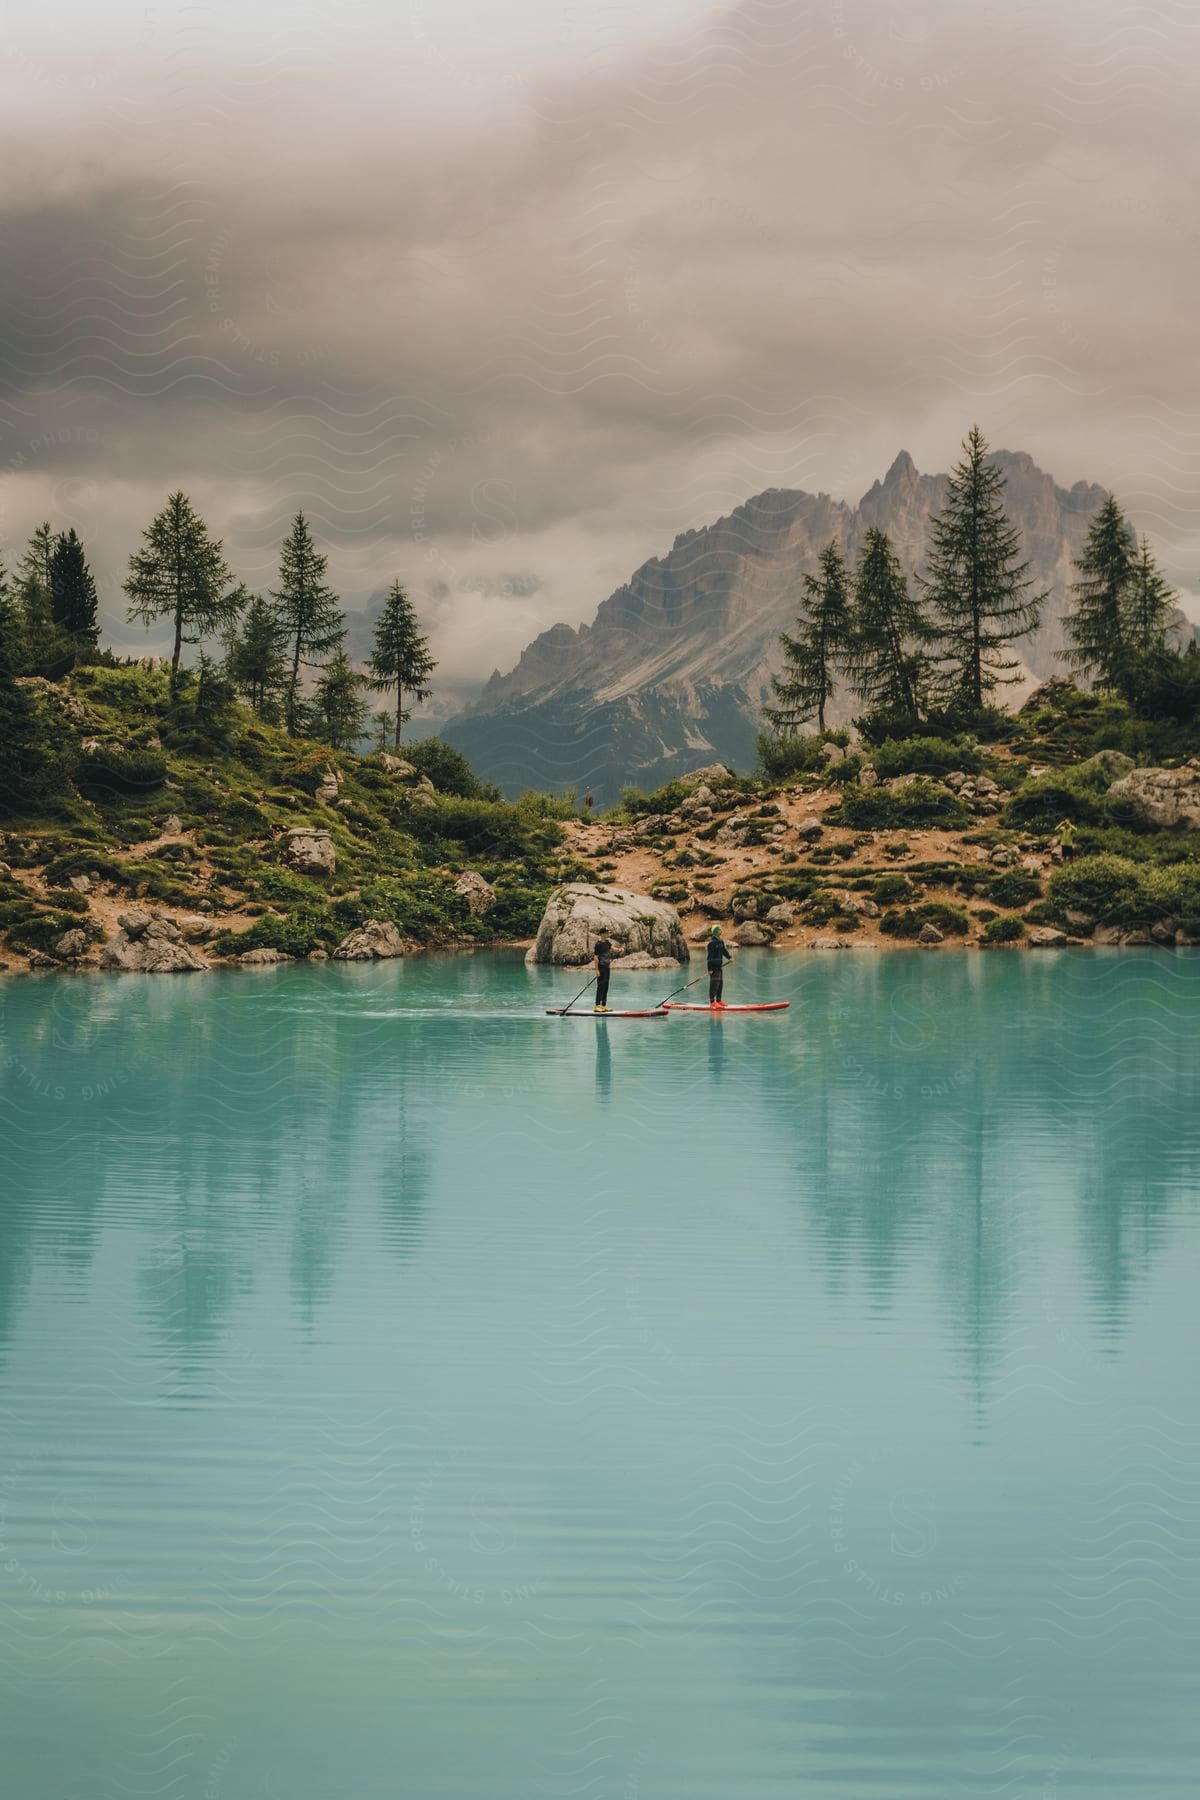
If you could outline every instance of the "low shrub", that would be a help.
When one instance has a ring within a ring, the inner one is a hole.
[[[1078,858],[1063,864],[1052,873],[1050,880],[1050,898],[1059,905],[1090,914],[1102,923],[1137,922],[1144,918],[1147,904],[1147,892],[1141,867],[1128,859],[1109,854]]]
[[[926,902],[917,907],[907,908],[891,908],[885,912],[880,922],[880,932],[886,935],[903,938],[916,938],[925,924],[931,924],[947,935],[967,935],[971,921],[963,910],[946,903]]]
[[[826,813],[826,822],[839,823],[855,829],[888,829],[900,826],[929,826],[960,827],[969,823],[970,815],[962,801],[949,790],[922,776],[915,776],[895,788],[851,786],[845,790],[836,813]]]
[[[80,757],[75,773],[75,785],[86,797],[102,799],[117,796],[145,794],[161,786],[167,778],[167,764],[163,757],[152,751],[123,751],[99,749]]]
[[[1003,915],[993,918],[986,924],[981,941],[987,946],[1015,942],[1022,938],[1025,932],[1025,923],[1018,915]]]
[[[1038,878],[1027,871],[1015,869],[1006,869],[985,880],[981,892],[986,899],[1001,907],[1023,906],[1042,897],[1042,885]]]
[[[898,873],[886,873],[875,878],[871,886],[872,897],[881,904],[886,905],[898,900],[911,897],[915,890],[913,884],[906,875]]]
[[[882,779],[907,774],[939,775],[955,770],[976,774],[983,769],[983,756],[974,740],[964,736],[946,738],[919,734],[904,738],[890,738],[884,741],[873,754],[872,761]]]
[[[213,941],[213,950],[221,956],[235,956],[251,949],[270,948],[299,958],[318,948],[331,949],[345,934],[332,910],[326,907],[300,907],[283,917],[265,913],[245,932],[223,931]]]
[[[1007,802],[1003,815],[1004,823],[1015,828],[1052,829],[1064,818],[1080,823],[1098,823],[1104,819],[1105,809],[1102,794],[1091,784],[1065,769],[1028,779]]]

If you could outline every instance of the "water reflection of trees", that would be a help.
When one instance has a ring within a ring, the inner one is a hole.
[[[763,1086],[786,1079],[797,1097],[789,1125],[795,1137],[799,1200],[832,1290],[860,1278],[884,1307],[923,1264],[936,1271],[945,1308],[976,1385],[1004,1347],[1024,1284],[1040,1275],[1022,1260],[1036,1251],[1043,1222],[1070,1217],[1095,1329],[1102,1335],[1121,1334],[1143,1279],[1169,1242],[1169,1223],[1186,1191],[1186,1170],[1194,1165],[1200,1054],[1193,1021],[1200,1002],[1200,967],[1168,958],[1131,963],[1097,957],[912,957],[831,958],[808,969],[795,1033],[770,1039],[768,1058],[783,1064]]]

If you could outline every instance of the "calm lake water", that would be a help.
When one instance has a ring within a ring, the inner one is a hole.
[[[635,1022],[545,1019],[580,983],[497,956],[188,977],[28,978],[0,987],[0,1786],[16,1800],[378,1800],[450,1796],[482,1800],[729,1800],[736,1796],[1153,1800],[1195,1792],[1200,1758],[1200,1181],[1200,956],[1139,953],[872,955],[741,956],[726,993],[793,1000],[781,1016]],[[619,975],[613,998],[658,999],[669,978]]]

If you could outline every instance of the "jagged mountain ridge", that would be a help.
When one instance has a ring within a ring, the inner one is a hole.
[[[512,794],[526,787],[591,787],[599,804],[611,801],[626,782],[650,788],[700,761],[717,759],[748,767],[771,674],[778,666],[778,634],[793,622],[804,573],[814,570],[820,550],[835,537],[852,560],[871,526],[887,531],[910,574],[922,566],[931,518],[944,503],[948,476],[921,474],[905,451],[854,507],[822,493],[770,488],[709,527],[680,534],[667,556],[651,559],[599,607],[592,625],[552,627],[530,643],[512,672],[492,675],[476,703],[447,724],[444,734],[465,752],[478,770]],[[1019,652],[1031,675],[1043,679],[1056,672],[1073,563],[1105,490],[1083,481],[1064,491],[1024,453],[997,451],[989,458],[1004,471],[1008,514],[1021,533],[1032,577],[1051,592],[1039,631],[1019,644]]]

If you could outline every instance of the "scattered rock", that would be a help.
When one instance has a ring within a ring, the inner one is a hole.
[[[73,928],[63,933],[54,946],[56,956],[69,960],[77,960],[87,953],[89,942],[88,934],[80,928]]]
[[[139,909],[132,909],[118,917],[119,931],[101,952],[101,964],[106,968],[129,972],[184,972],[203,969],[207,966],[194,952],[180,941],[180,931],[173,921],[152,916]]]
[[[1147,824],[1166,829],[1182,826],[1190,830],[1200,829],[1200,771],[1186,766],[1178,769],[1136,768],[1108,788],[1109,799],[1126,800],[1138,816]]]
[[[321,947],[317,947],[308,953],[306,959],[311,962],[323,962],[329,960],[329,956],[327,951]]]
[[[474,917],[486,914],[495,903],[496,895],[494,887],[476,871],[466,869],[455,882],[454,891],[466,899],[469,913]]]
[[[1120,939],[1120,943],[1124,946],[1149,946],[1153,941],[1147,931],[1140,929],[1124,932]]]
[[[1091,931],[1096,924],[1095,916],[1082,910],[1068,908],[1064,913],[1068,924],[1073,931],[1085,933]]]
[[[945,774],[942,784],[954,791],[960,791],[968,781],[968,776],[962,771],[956,770]]]
[[[872,787],[877,785],[879,779],[877,770],[872,766],[868,764],[859,771],[857,779],[859,785],[866,787]]]
[[[702,926],[691,932],[688,936],[688,941],[693,944],[703,944],[707,942],[711,934],[711,928]]]
[[[926,922],[921,928],[918,939],[919,943],[925,945],[938,945],[944,942],[944,934],[930,922]]]
[[[765,923],[783,927],[790,926],[794,920],[795,909],[791,902],[781,901],[771,906],[765,915]]]
[[[596,937],[605,932],[621,955],[641,951],[682,963],[690,959],[677,909],[666,902],[624,889],[572,882],[552,891],[538,929],[536,940],[526,957],[528,964],[581,965],[590,959]]]
[[[1180,947],[1189,947],[1195,945],[1197,941],[1194,937],[1188,934],[1182,927],[1175,931],[1174,940],[1175,944]]]
[[[678,778],[680,785],[691,791],[702,786],[710,788],[714,782],[727,782],[730,778],[730,772],[723,764],[718,763],[702,767]]]
[[[1028,935],[1028,942],[1031,948],[1043,948],[1064,947],[1067,942],[1066,934],[1060,929],[1050,926],[1035,926],[1030,928]]]
[[[735,921],[740,922],[757,918],[759,909],[757,896],[751,892],[739,892],[734,895],[732,901],[732,916]]]
[[[762,947],[771,944],[771,935],[755,920],[749,919],[737,927],[734,937],[735,943],[742,947]]]
[[[237,956],[235,961],[239,967],[249,967],[272,966],[292,960],[288,955],[272,947],[255,947]]]
[[[185,916],[179,922],[179,927],[184,940],[190,943],[199,943],[206,942],[214,936],[216,931],[215,923],[209,918],[198,916]]]
[[[91,893],[93,886],[92,878],[82,873],[69,877],[68,886],[74,891],[85,895]]]
[[[379,753],[378,758],[379,765],[388,773],[402,779],[409,779],[416,776],[417,771],[411,763],[388,752],[384,751]]]
[[[410,792],[410,804],[427,810],[436,807],[437,803],[436,790],[422,786],[418,786]]]
[[[1151,939],[1156,943],[1162,945],[1167,945],[1175,943],[1176,927],[1175,920],[1157,920],[1150,928]]]
[[[678,966],[676,958],[668,956],[655,956],[643,951],[637,951],[614,959],[612,967],[618,970],[675,970]]]
[[[1092,936],[1093,944],[1101,946],[1116,946],[1122,942],[1122,933],[1119,927],[1105,924],[1096,926]]]
[[[393,923],[370,920],[347,935],[333,952],[333,960],[376,960],[404,956],[404,941],[397,927]]]
[[[161,836],[176,836],[182,833],[183,825],[180,816],[176,814],[171,814],[164,821],[161,830]]]
[[[28,953],[27,958],[28,966],[32,969],[56,969],[61,967],[60,963],[53,957],[37,949],[31,949]]]
[[[831,742],[827,742],[822,745],[821,755],[830,766],[844,761],[845,753],[841,746]]]
[[[330,832],[319,827],[302,827],[289,830],[286,843],[281,854],[281,861],[299,873],[314,876],[332,875],[336,869],[336,854]]]
[[[797,836],[803,839],[814,841],[822,836],[824,832],[824,827],[821,821],[814,817],[808,816],[799,820],[795,827]]]

